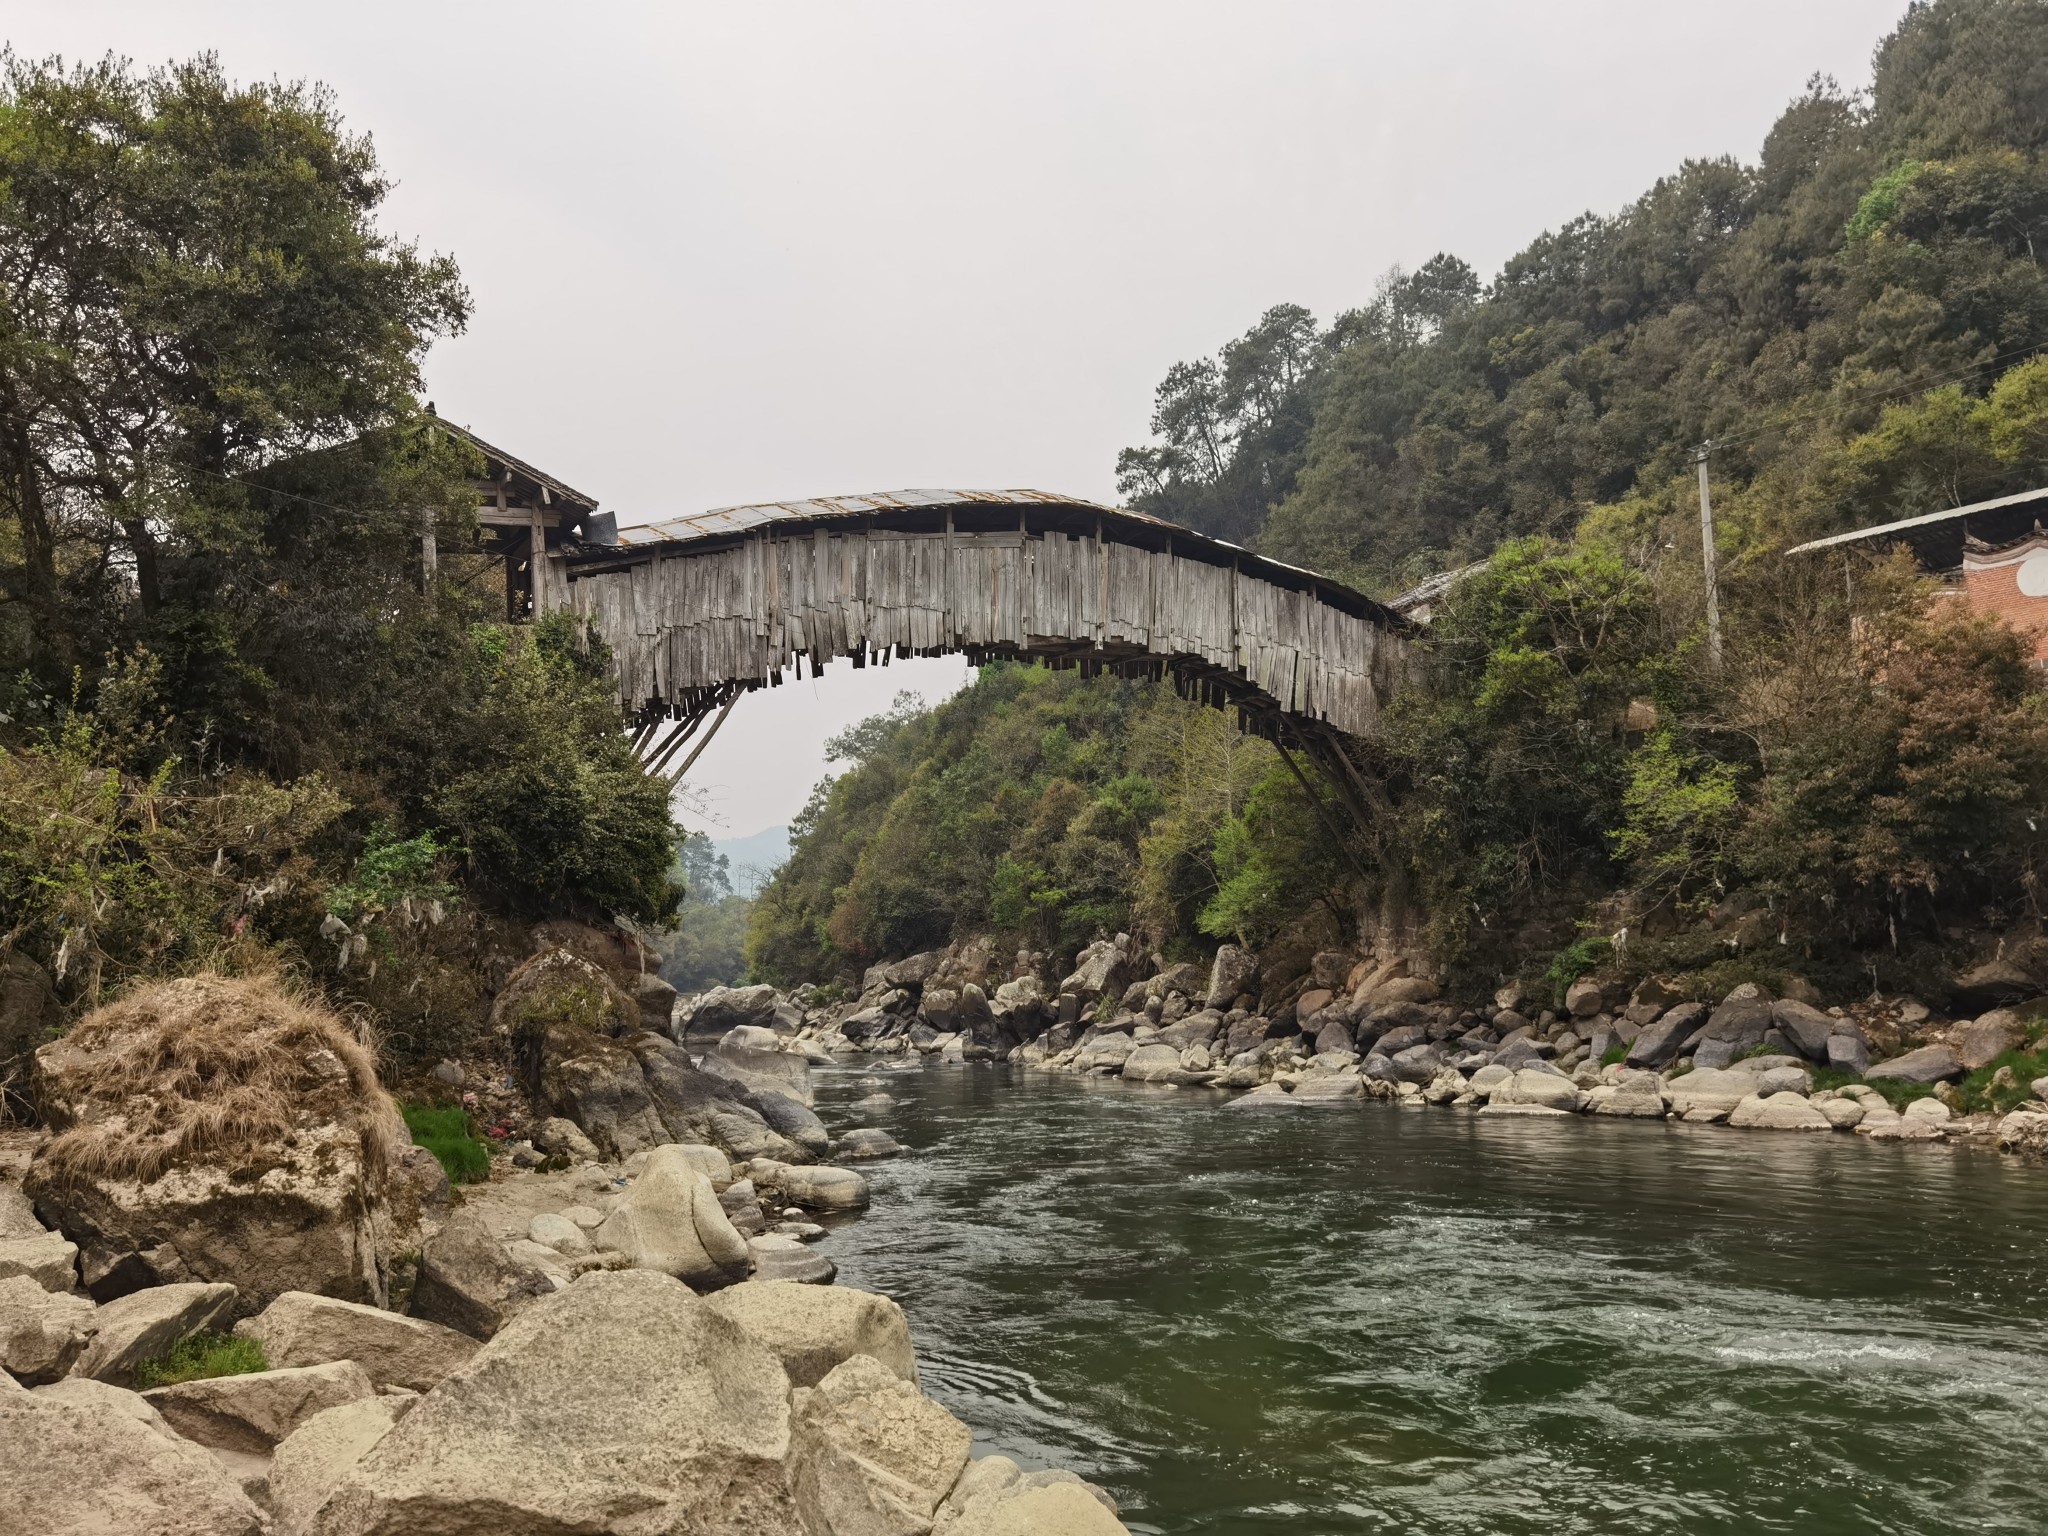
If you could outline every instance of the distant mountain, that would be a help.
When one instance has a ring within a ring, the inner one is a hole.
[[[713,842],[714,850],[728,859],[732,886],[735,892],[751,898],[764,887],[773,871],[788,859],[790,852],[789,828],[785,825],[775,825],[741,838]]]

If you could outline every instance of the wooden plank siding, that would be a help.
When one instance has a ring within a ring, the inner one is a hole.
[[[886,661],[891,655],[965,653],[977,661],[1006,656],[1175,677],[1185,690],[1240,705],[1254,718],[1273,709],[1360,736],[1371,734],[1383,705],[1415,664],[1401,629],[1214,559],[1193,559],[1100,535],[1075,537],[1058,531],[955,532],[917,533],[854,528],[771,529],[701,552],[682,542],[633,550],[627,564],[557,576],[549,598],[594,623],[613,650],[622,700],[630,710],[680,711],[721,684],[769,685],[809,657],[815,670],[832,657]]]

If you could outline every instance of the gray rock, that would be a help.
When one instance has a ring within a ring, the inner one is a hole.
[[[931,1527],[934,1536],[1128,1536],[1112,1502],[1102,1490],[1062,1469],[1024,1473],[1008,1458],[993,1454],[968,1463]]]
[[[1833,1129],[1853,1131],[1864,1118],[1867,1112],[1864,1106],[1857,1100],[1838,1097],[1816,1104]]]
[[[846,1160],[873,1160],[895,1157],[903,1154],[907,1149],[884,1131],[872,1128],[857,1128],[849,1130],[842,1135],[836,1149],[836,1155]]]
[[[1127,1081],[1138,1082],[1168,1081],[1182,1070],[1179,1049],[1167,1043],[1136,1045],[1123,1057],[1122,1074]]]
[[[1390,1069],[1396,1081],[1413,1083],[1421,1087],[1433,1080],[1444,1064],[1442,1052],[1434,1045],[1422,1044],[1409,1047],[1390,1056]]]
[[[1601,986],[1590,978],[1580,978],[1567,989],[1565,1003],[1568,1011],[1573,1018],[1589,1018],[1604,1011],[1607,1005]]]
[[[238,1296],[234,1287],[223,1283],[181,1283],[137,1291],[99,1307],[94,1318],[99,1331],[73,1367],[73,1374],[124,1387],[132,1387],[137,1369],[143,1362],[166,1354],[173,1344],[191,1334],[219,1328],[231,1314]]]
[[[1869,1050],[1865,1041],[1858,1035],[1836,1033],[1829,1035],[1826,1045],[1826,1061],[1831,1068],[1860,1076],[1866,1072],[1870,1064]]]
[[[794,1387],[814,1386],[840,1364],[858,1354],[874,1358],[901,1380],[915,1384],[919,1378],[910,1333],[902,1309],[888,1297],[848,1287],[823,1288],[784,1281],[756,1280],[720,1291],[706,1299],[706,1306],[727,1317],[779,1358]]]
[[[411,1304],[412,1315],[485,1340],[538,1297],[551,1293],[555,1285],[541,1269],[514,1261],[473,1212],[458,1209],[423,1249]]]
[[[1738,1069],[1697,1068],[1691,1072],[1666,1079],[1664,1092],[1673,1113],[1695,1120],[1724,1120],[1738,1103],[1754,1094],[1760,1076],[1757,1072]]]
[[[264,1455],[318,1412],[377,1395],[371,1379],[358,1363],[345,1360],[313,1366],[287,1368],[195,1380],[147,1390],[141,1395],[181,1436],[212,1449]]]
[[[1347,1073],[1318,1073],[1303,1077],[1296,1085],[1291,1096],[1295,1103],[1303,1105],[1341,1105],[1361,1101],[1364,1096],[1364,1080],[1358,1075]]]
[[[1770,1068],[1759,1075],[1756,1090],[1758,1096],[1766,1098],[1781,1094],[1793,1094],[1804,1096],[1812,1091],[1812,1075],[1801,1067],[1788,1065]]]
[[[1321,1026],[1315,1037],[1315,1049],[1318,1054],[1352,1051],[1354,1044],[1354,1036],[1348,1023],[1332,1019]]]
[[[1257,973],[1257,963],[1255,957],[1235,945],[1225,944],[1219,948],[1212,965],[1205,1003],[1209,1009],[1229,1009],[1236,997],[1250,990]]]
[[[967,1463],[972,1436],[964,1424],[876,1360],[858,1354],[838,1366],[814,1388],[797,1388],[792,1396],[789,1483],[806,1529],[818,1533],[904,1533],[928,1531],[941,1500],[953,1489]]]
[[[582,1228],[564,1216],[552,1212],[536,1214],[529,1223],[528,1234],[529,1239],[565,1257],[579,1257],[589,1253],[592,1245]]]
[[[1967,1071],[1974,1071],[1987,1065],[1998,1056],[2018,1048],[2025,1040],[2026,1032],[2018,1016],[2009,1010],[1999,1009],[1985,1014],[1975,1020],[1952,1026],[1948,1032],[1949,1045]]]
[[[1568,1112],[1576,1111],[1582,1099],[1581,1091],[1567,1079],[1554,1072],[1524,1068],[1516,1071],[1511,1082],[1496,1087],[1492,1095],[1491,1103],[1498,1106],[1531,1105]]]
[[[309,1418],[278,1446],[268,1468],[268,1491],[271,1510],[280,1536],[297,1536],[312,1529],[316,1513],[342,1479],[417,1401],[411,1393],[366,1398],[326,1410]]]
[[[544,1152],[567,1157],[576,1162],[601,1162],[602,1155],[597,1147],[573,1122],[561,1117],[549,1117],[540,1124],[533,1137],[535,1145]]]
[[[764,1234],[747,1240],[753,1277],[757,1281],[782,1281],[821,1286],[830,1286],[836,1276],[836,1263],[808,1248],[797,1238],[779,1234]]]
[[[51,1292],[70,1292],[78,1287],[78,1248],[56,1233],[0,1240],[0,1281],[22,1276]]]
[[[472,1336],[424,1319],[303,1292],[286,1292],[256,1316],[236,1323],[234,1333],[259,1342],[272,1368],[311,1366],[346,1360],[357,1362],[375,1385],[425,1392],[473,1356],[479,1345]]]
[[[738,988],[715,987],[701,995],[695,1005],[687,1011],[686,1032],[693,1036],[722,1036],[741,1026],[771,1028],[779,998],[774,988],[765,984]]]
[[[1827,1131],[1833,1129],[1832,1123],[1822,1110],[1797,1093],[1777,1093],[1767,1098],[1754,1095],[1740,1099],[1729,1113],[1728,1122],[1732,1127],[1774,1130]]]
[[[841,1211],[865,1209],[870,1201],[866,1179],[853,1170],[823,1165],[799,1166],[780,1164],[768,1159],[755,1159],[750,1165],[751,1176],[760,1189],[778,1194],[786,1201],[810,1211]]]
[[[1773,1004],[1772,1016],[1775,1027],[1804,1057],[1817,1062],[1827,1061],[1827,1040],[1837,1027],[1837,1021],[1820,1010],[1804,1003],[1782,999]]]
[[[0,1369],[25,1385],[54,1382],[64,1377],[98,1332],[91,1300],[64,1292],[52,1292],[27,1275],[0,1280]]]
[[[1955,1052],[1945,1045],[1936,1044],[1922,1047],[1899,1056],[1870,1066],[1862,1075],[1868,1080],[1886,1079],[1922,1084],[1961,1079],[1965,1074],[1964,1065]]]
[[[655,1148],[633,1187],[619,1197],[593,1236],[594,1244],[625,1253],[635,1267],[659,1271],[701,1288],[725,1284],[745,1274],[749,1247],[727,1217],[694,1149],[680,1145]]]
[[[24,1238],[39,1238],[49,1235],[35,1214],[32,1203],[16,1184],[0,1177],[0,1241]]]
[[[1646,1073],[1619,1083],[1597,1086],[1588,1092],[1586,1106],[1589,1113],[1601,1116],[1625,1118],[1662,1118],[1666,1111],[1666,1101],[1661,1091],[1659,1079],[1653,1074]]]
[[[746,1532],[748,1536],[806,1536],[788,1489],[789,1380],[776,1356],[677,1281],[652,1271],[591,1272],[517,1316],[465,1366],[424,1397],[347,1472],[320,1507],[321,1536],[466,1536],[472,1532]]]
[[[45,1389],[32,1392],[0,1389],[0,1446],[6,1446],[0,1528],[11,1536],[214,1536],[264,1536],[267,1519],[206,1449],[162,1432],[109,1399],[68,1397]]]
[[[1674,1061],[1704,1028],[1708,1017],[1706,1008],[1698,1003],[1679,1003],[1642,1028],[1625,1058],[1626,1066],[1644,1069],[1662,1068]]]

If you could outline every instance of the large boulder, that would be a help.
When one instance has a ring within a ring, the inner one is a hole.
[[[759,1188],[777,1194],[789,1203],[814,1212],[833,1212],[865,1209],[869,1203],[869,1190],[865,1178],[854,1170],[824,1165],[796,1166],[779,1163],[771,1159],[756,1158],[749,1165],[750,1175]]]
[[[67,1035],[38,1051],[37,1094],[56,1136],[37,1151],[23,1184],[42,1216],[80,1247],[87,1286],[100,1301],[165,1279],[233,1284],[251,1309],[287,1289],[312,1290],[376,1304],[386,1301],[388,1264],[403,1243],[391,1200],[393,1170],[410,1137],[377,1076],[371,1055],[334,1013],[288,996],[274,979],[201,976],[143,987],[87,1016]]]
[[[1760,1075],[1751,1070],[1701,1068],[1667,1079],[1664,1091],[1673,1114],[1695,1121],[1725,1120],[1739,1102],[1755,1093]]]
[[[787,1281],[758,1280],[724,1289],[706,1299],[706,1305],[731,1319],[779,1358],[795,1387],[814,1386],[836,1367],[856,1355],[872,1357],[904,1381],[916,1384],[917,1368],[907,1323],[899,1306],[886,1296],[846,1287],[820,1287]]]
[[[1212,963],[1205,1004],[1209,1009],[1230,1010],[1235,998],[1250,991],[1256,979],[1258,968],[1256,957],[1235,945],[1227,944],[1220,947]]]
[[[506,1044],[517,1076],[540,1117],[564,1117],[583,1131],[608,1157],[621,1160],[669,1139],[632,1052],[619,1037],[641,1033],[639,1005],[601,966],[565,948],[551,948],[533,956],[513,972],[492,1003],[491,1028]]]
[[[991,1456],[970,1462],[938,1513],[931,1536],[1129,1536],[1109,1500],[1100,1490],[1062,1469],[1025,1473],[1008,1457]]]
[[[736,988],[717,986],[701,995],[688,1014],[686,1033],[691,1036],[724,1036],[732,1030],[745,1026],[772,1028],[780,996],[772,986],[756,985]]]
[[[747,1242],[733,1227],[707,1176],[694,1165],[690,1149],[673,1146],[655,1149],[632,1188],[618,1198],[592,1237],[597,1246],[625,1253],[635,1267],[658,1271],[698,1287],[713,1288],[745,1277],[748,1261]]]
[[[747,1239],[752,1280],[759,1282],[787,1281],[816,1286],[831,1286],[837,1274],[836,1262],[809,1248],[800,1238],[784,1233],[764,1233]]]
[[[749,1099],[745,1089],[735,1082],[718,1079],[696,1068],[685,1048],[663,1038],[643,1033],[627,1042],[638,1061],[645,1086],[669,1141],[717,1145],[739,1161],[761,1155],[794,1162],[807,1161],[812,1153],[771,1126],[758,1106],[769,1102],[764,1098]]]
[[[305,1421],[277,1447],[268,1471],[269,1499],[279,1536],[296,1536],[308,1529],[317,1510],[349,1471],[380,1441],[417,1400],[408,1394],[365,1398],[326,1410]]]
[[[1827,1131],[1834,1129],[1832,1120],[1805,1097],[1795,1092],[1779,1092],[1766,1097],[1754,1095],[1739,1100],[1729,1114],[1728,1124],[1734,1127],[1774,1130]]]
[[[639,1012],[639,1025],[643,1029],[659,1033],[669,1033],[679,995],[673,986],[656,974],[649,972],[636,976],[633,993]]]
[[[798,1387],[792,1396],[789,1483],[806,1530],[813,1536],[879,1536],[886,1532],[923,1532],[967,1464],[972,1437],[965,1425],[883,1364],[867,1355],[855,1355],[836,1367],[814,1387]]]
[[[1515,1072],[1512,1079],[1495,1087],[1489,1103],[1496,1106],[1529,1105],[1564,1111],[1577,1111],[1584,1096],[1572,1081],[1552,1070],[1537,1068],[1523,1068]]]
[[[0,1280],[0,1370],[28,1386],[62,1379],[98,1332],[94,1303],[83,1297],[48,1290],[25,1275]]]
[[[57,1234],[45,1233],[40,1235],[0,1240],[0,1281],[21,1277],[31,1280],[44,1289],[55,1292],[69,1292],[77,1288],[79,1251],[77,1245]]]
[[[351,1359],[361,1366],[377,1386],[426,1391],[474,1354],[479,1344],[472,1336],[426,1320],[303,1292],[289,1292],[275,1299],[260,1315],[237,1322],[233,1332],[259,1342],[271,1367],[304,1367]]]
[[[1290,1097],[1294,1103],[1302,1105],[1340,1106],[1361,1101],[1365,1097],[1364,1080],[1360,1075],[1348,1072],[1319,1072],[1303,1077],[1295,1086]]]
[[[1948,1045],[1933,1044],[1872,1065],[1863,1074],[1867,1080],[1884,1079],[1923,1084],[1957,1080],[1966,1075],[1964,1064]]]
[[[725,1036],[701,1058],[704,1071],[729,1079],[753,1093],[781,1095],[806,1106],[813,1102],[809,1062],[800,1054],[772,1048],[763,1049],[739,1036],[739,1030]]]
[[[1608,1005],[1602,986],[1591,978],[1582,977],[1571,984],[1565,994],[1565,1007],[1573,1019],[1590,1018],[1604,1011]]]
[[[411,1314],[481,1340],[488,1339],[536,1299],[554,1291],[554,1282],[541,1268],[515,1260],[472,1211],[458,1210],[423,1248],[410,1305]]]
[[[131,1386],[141,1363],[165,1355],[176,1342],[190,1334],[218,1329],[232,1314],[237,1299],[234,1286],[193,1282],[166,1285],[132,1293],[99,1307],[94,1317],[97,1333],[71,1370],[74,1374],[124,1387]]]
[[[1181,1051],[1168,1043],[1157,1042],[1133,1047],[1123,1059],[1122,1076],[1127,1082],[1164,1082],[1173,1080],[1181,1071]]]
[[[1769,998],[1748,987],[1738,989],[1713,1012],[1695,1048],[1695,1061],[1698,1066],[1708,1068],[1725,1067],[1763,1042],[1765,1032],[1773,1026],[1773,1005]]]
[[[376,1387],[359,1364],[346,1360],[315,1365],[199,1379],[146,1390],[140,1394],[181,1436],[212,1449],[265,1455],[316,1413],[376,1395]]]
[[[489,1533],[600,1533],[715,1532],[761,1536],[808,1536],[789,1492],[785,1465],[790,1445],[789,1380],[774,1355],[679,1282],[649,1270],[586,1273],[573,1286],[531,1307],[386,1432],[320,1504],[308,1529],[319,1536],[485,1536]]]
[[[1953,1025],[1948,1032],[1948,1044],[1967,1071],[1975,1071],[1990,1064],[1999,1055],[2018,1049],[2025,1040],[2026,1031],[2018,1016],[2009,1010],[1999,1009],[1985,1014],[1974,1020]]]
[[[1802,1055],[1815,1062],[1825,1062],[1828,1058],[1828,1038],[1841,1027],[1839,1021],[1811,1005],[1791,999],[1780,999],[1772,1006],[1772,1016],[1776,1028]]]
[[[1706,1025],[1708,1014],[1703,1004],[1679,1002],[1642,1028],[1625,1057],[1625,1064],[1629,1067],[1654,1070],[1667,1066],[1686,1050]]]
[[[264,1515],[206,1449],[160,1430],[105,1397],[67,1396],[45,1391],[0,1391],[0,1532],[13,1536],[263,1536],[269,1527]]]
[[[1099,940],[1082,950],[1077,957],[1074,971],[1061,982],[1059,992],[1076,994],[1088,1006],[1106,994],[1119,997],[1132,979],[1130,958],[1123,947],[1110,940]]]

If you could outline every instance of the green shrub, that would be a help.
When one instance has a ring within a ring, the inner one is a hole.
[[[1599,968],[1613,953],[1613,942],[1604,936],[1590,935],[1579,939],[1558,954],[1545,971],[1544,978],[1550,985],[1557,1001],[1562,1002],[1565,992],[1582,976]]]
[[[200,1332],[179,1340],[166,1355],[140,1363],[137,1370],[137,1386],[141,1389],[171,1385],[183,1382],[266,1371],[270,1365],[259,1341],[227,1334]]]
[[[403,1116],[415,1143],[430,1150],[441,1163],[452,1183],[480,1182],[488,1178],[489,1146],[473,1134],[469,1114],[462,1108],[409,1104],[402,1107]]]
[[[1624,1062],[1628,1053],[1630,1046],[1628,1042],[1618,1042],[1607,1049],[1603,1054],[1601,1061],[1601,1066],[1615,1065]]]

